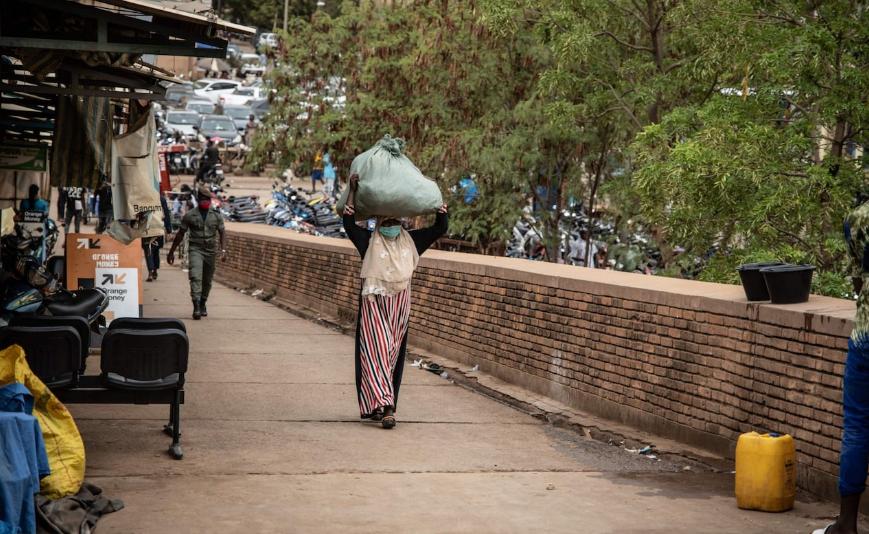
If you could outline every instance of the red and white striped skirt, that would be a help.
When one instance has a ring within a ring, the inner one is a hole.
[[[366,296],[362,298],[359,328],[361,371],[360,411],[363,416],[370,414],[378,408],[394,405],[393,376],[402,344],[408,328],[410,309],[410,287],[393,295],[376,295],[372,297]]]

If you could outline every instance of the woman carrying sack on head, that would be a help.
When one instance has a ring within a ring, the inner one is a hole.
[[[356,384],[361,417],[381,422],[384,429],[392,428],[396,425],[395,414],[404,365],[410,309],[410,282],[420,256],[440,237],[446,232],[448,226],[447,205],[443,204],[437,213],[435,224],[431,227],[407,232],[396,218],[378,218],[374,232],[359,227],[354,220],[354,203],[359,178],[355,174],[350,177],[350,190],[343,214],[343,224],[348,236],[356,247],[363,259],[360,275],[362,283],[357,321],[355,360],[356,364]]]

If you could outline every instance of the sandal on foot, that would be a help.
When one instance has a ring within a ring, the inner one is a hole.
[[[379,422],[383,420],[384,414],[382,409],[378,409],[371,413],[370,418],[371,421]]]
[[[384,415],[382,421],[382,427],[385,429],[391,429],[395,427],[396,423],[395,417],[392,415]]]

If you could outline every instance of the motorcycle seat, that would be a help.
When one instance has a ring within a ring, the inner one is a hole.
[[[78,316],[88,318],[96,314],[105,298],[105,294],[98,290],[94,289],[82,289],[71,293],[62,293],[52,297],[50,301],[46,301],[46,308],[52,315],[59,316]]]

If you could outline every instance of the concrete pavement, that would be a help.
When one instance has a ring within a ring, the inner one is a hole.
[[[217,284],[208,305],[210,316],[202,321],[188,320],[190,310],[185,272],[164,265],[157,282],[145,284],[145,316],[179,316],[187,321],[191,343],[186,405],[182,406],[183,461],[173,461],[165,452],[170,440],[160,432],[169,409],[152,406],[70,405],[82,432],[88,453],[88,478],[127,506],[99,522],[100,533],[203,532],[424,532],[717,533],[762,532],[766,534],[811,532],[836,512],[829,503],[803,503],[784,515],[739,511],[732,496],[732,476],[676,456],[656,461],[551,425],[422,370],[408,367],[402,389],[396,430],[358,421],[354,387],[352,338]],[[99,367],[95,360],[88,367],[94,373]]]

